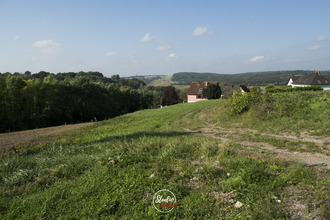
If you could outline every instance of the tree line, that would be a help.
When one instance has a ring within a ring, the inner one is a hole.
[[[306,70],[294,70],[292,71],[278,71],[258,72],[254,72],[234,74],[225,74],[207,73],[185,72],[181,72],[173,74],[172,81],[177,81],[181,85],[189,85],[195,81],[216,81],[221,83],[225,82],[230,84],[237,85],[244,84],[248,86],[265,86],[271,83],[277,86],[282,86],[286,85],[287,81],[288,81],[289,77],[296,75],[307,75],[312,71]],[[320,71],[325,76],[330,77],[330,71]]]
[[[110,78],[104,77],[102,73],[96,72],[62,73],[54,74],[42,71],[33,75],[28,71],[22,74],[0,73],[0,132],[5,132],[59,125],[70,123],[74,123],[85,122],[93,120],[102,120],[142,109],[153,108],[160,104],[164,98],[165,87],[158,87],[148,86],[142,81],[135,79],[121,79],[119,75],[115,75]]]

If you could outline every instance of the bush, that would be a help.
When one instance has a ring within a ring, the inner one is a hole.
[[[268,93],[289,92],[296,91],[322,91],[323,89],[322,87],[318,86],[314,86],[298,87],[293,87],[295,88],[289,87],[279,87],[277,88],[273,87],[269,87],[271,84],[266,87],[266,91]],[[268,87],[268,90],[267,88]]]
[[[268,90],[276,88],[274,84],[268,84],[265,89],[266,92],[268,92]]]
[[[263,97],[259,87],[251,87],[249,93],[239,93],[235,91],[234,92],[233,96],[229,99],[229,110],[228,114],[231,116],[235,116],[240,114],[248,110],[252,105],[261,101]]]
[[[220,87],[217,83],[216,85],[214,84],[209,84],[206,89],[203,90],[203,97],[204,97],[208,99],[219,99],[221,96],[222,92]]]

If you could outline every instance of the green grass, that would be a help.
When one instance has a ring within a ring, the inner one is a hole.
[[[183,89],[187,89],[191,86],[189,85],[174,85],[175,88],[178,89],[182,90]]]
[[[166,86],[170,85],[174,83],[171,79],[173,77],[170,75],[166,76],[161,76],[161,78],[159,79],[153,80],[150,84],[157,86]]]
[[[263,159],[258,159],[238,152],[240,147],[239,143],[222,144],[220,140],[185,131],[184,128],[197,129],[208,123],[215,123],[220,111],[225,111],[225,100],[217,100],[194,103],[182,104],[154,110],[145,110],[103,121],[50,143],[30,147],[22,151],[1,155],[0,168],[0,219],[51,219],[55,218],[68,219],[106,218],[111,219],[171,219],[175,218],[190,219],[288,219],[287,208],[291,203],[287,188],[300,186],[304,192],[316,196],[307,201],[311,210],[320,210],[320,218],[326,219],[329,198],[328,191],[329,183],[328,174],[316,175],[312,169],[296,164],[290,166],[269,156]],[[176,196],[179,206],[167,214],[158,213],[152,205],[152,196],[160,189],[170,189]],[[215,193],[227,194],[232,193],[234,201],[244,202],[244,206],[238,209],[227,199],[215,197]],[[277,202],[275,198],[281,199],[281,203]],[[152,173],[155,178],[149,178]]]
[[[321,91],[301,92],[292,92],[277,94],[270,94],[266,101],[262,101],[254,104],[249,108],[249,110],[235,117],[228,117],[225,110],[219,111],[213,115],[211,121],[216,122],[222,126],[233,127],[242,127],[255,129],[263,132],[267,132],[272,134],[284,132],[291,133],[298,135],[305,132],[309,133],[310,135],[323,136],[330,136],[330,91]],[[227,110],[230,108],[227,105]]]

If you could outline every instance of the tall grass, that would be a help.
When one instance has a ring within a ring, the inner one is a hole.
[[[298,165],[286,166],[286,164],[271,157],[260,160],[238,152],[239,144],[224,144],[219,140],[186,131],[184,128],[195,129],[209,123],[217,123],[216,118],[220,115],[219,111],[225,111],[224,101],[215,100],[189,104],[182,104],[155,110],[145,110],[103,121],[51,143],[31,147],[22,152],[14,152],[1,156],[0,167],[0,214],[2,219],[51,219],[55,218],[68,219],[94,219],[98,218],[117,219],[171,219],[175,218],[192,219],[239,219],[273,219],[288,218],[286,207],[275,199],[287,200],[285,187],[294,187],[298,185],[308,188],[310,192],[317,193],[318,204],[313,200],[314,208],[322,208],[329,197],[326,193],[327,179],[314,174],[311,169]],[[152,196],[160,189],[169,189],[176,195],[179,206],[167,214],[158,213],[152,205]],[[229,193],[233,194],[233,201],[215,195],[226,195]],[[234,203],[239,201],[245,204],[240,208],[235,208]],[[323,208],[320,218],[325,218],[327,209]],[[322,108],[313,103],[312,107],[317,109]]]

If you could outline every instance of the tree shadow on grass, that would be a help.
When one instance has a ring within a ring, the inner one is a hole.
[[[104,138],[100,140],[93,142],[94,143],[102,143],[114,141],[133,141],[143,137],[149,138],[147,137],[154,137],[167,138],[183,136],[187,135],[191,135],[193,134],[189,132],[185,132],[173,131],[171,132],[138,132],[130,134],[124,135],[117,135],[109,137]]]

